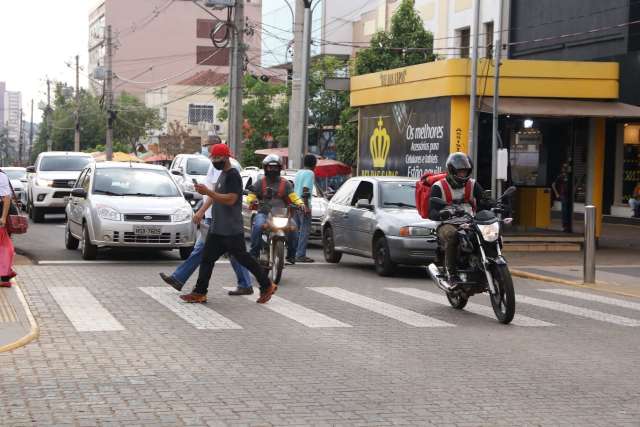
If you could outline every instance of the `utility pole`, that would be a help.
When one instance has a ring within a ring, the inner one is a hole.
[[[237,155],[241,147],[243,122],[242,103],[244,52],[245,49],[243,40],[245,20],[244,15],[244,0],[237,0],[234,10],[234,26],[232,36],[232,46],[230,62],[230,90],[229,109],[230,113],[229,122],[229,133],[228,144],[232,152]]]
[[[497,178],[498,135],[499,129],[499,115],[498,111],[499,95],[500,62],[501,58],[502,38],[503,0],[498,0],[497,31],[494,38],[494,83],[493,106],[492,141],[492,179],[491,184],[492,198],[495,199],[501,194],[501,186]]]
[[[50,94],[50,83],[51,83],[49,79],[47,79],[47,107],[46,112],[47,136],[47,150],[48,152],[52,151],[52,142],[51,135],[52,131],[51,120],[50,115],[51,117]]]
[[[18,166],[22,166],[23,148],[23,110],[24,109],[20,108],[19,117],[19,139],[18,162]]]
[[[472,46],[471,55],[471,73],[470,96],[469,129],[468,153],[476,165],[478,161],[477,156],[478,152],[477,143],[477,132],[476,128],[477,120],[477,71],[478,53],[480,14],[480,0],[474,0],[473,21],[471,31],[471,42]],[[473,177],[477,179],[477,168],[473,168]]]
[[[76,81],[75,96],[76,100],[75,123],[75,128],[74,149],[75,153],[80,151],[80,103],[79,80],[79,55],[76,55],[75,59],[76,65]]]
[[[299,169],[302,165],[303,142],[302,127],[300,121],[302,116],[301,112],[302,108],[300,104],[302,98],[301,94],[302,82],[301,77],[302,73],[303,41],[304,21],[305,7],[304,0],[297,0],[295,5],[294,28],[294,52],[292,62],[292,94],[290,103],[289,118],[289,134],[288,136],[289,158],[288,168]]]
[[[111,162],[113,154],[113,122],[114,118],[112,85],[113,81],[112,64],[112,32],[111,25],[107,25],[106,44],[105,55],[106,77],[105,98],[107,109],[107,119],[106,142],[106,160]]]
[[[302,54],[301,79],[300,105],[301,109],[300,116],[300,121],[302,140],[301,138],[302,150],[298,153],[299,161],[302,162],[302,158],[308,149],[308,134],[309,88],[309,79],[310,53],[312,22],[312,15],[311,4],[312,0],[304,0],[304,27],[301,50]]]
[[[34,134],[33,125],[33,98],[31,101],[31,113],[30,124],[29,141],[28,160],[28,164],[31,160],[32,151],[33,143],[33,138]]]

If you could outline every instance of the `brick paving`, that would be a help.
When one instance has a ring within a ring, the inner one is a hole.
[[[217,266],[207,307],[239,325],[243,329],[199,330],[138,288],[161,286],[157,274],[161,266],[110,265],[74,266],[19,266],[19,277],[42,332],[40,338],[26,347],[0,355],[0,424],[12,426],[43,425],[105,426],[248,425],[435,425],[447,426],[558,425],[640,425],[639,328],[619,326],[524,304],[518,305],[518,313],[554,324],[548,327],[503,326],[490,318],[460,311],[384,289],[388,287],[411,287],[438,292],[418,270],[390,280],[377,277],[368,263],[348,263],[344,265],[288,268],[278,296],[352,326],[347,328],[311,328],[243,298],[229,298],[221,287],[234,284],[229,265]],[[79,332],[54,299],[48,287],[84,287],[125,328],[120,331]],[[337,287],[455,325],[447,328],[418,328],[306,289],[310,287]],[[539,282],[515,281],[518,293],[640,320],[640,311],[537,291],[549,287]],[[471,301],[487,306],[487,296],[476,296]]]

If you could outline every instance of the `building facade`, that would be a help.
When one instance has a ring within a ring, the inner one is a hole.
[[[22,101],[21,92],[6,90],[6,82],[0,82],[0,126],[6,128],[13,147],[17,151],[19,142],[20,130]]]
[[[105,0],[95,2],[89,16],[89,71],[91,75],[99,67],[104,66],[105,48],[104,39],[106,26],[111,25],[113,37],[113,71],[115,75],[113,86],[115,94],[126,91],[144,99],[146,90],[176,83],[197,72],[209,69],[228,75],[229,63],[229,47],[215,48],[209,35],[216,23],[212,17],[189,0],[149,0],[141,1],[119,0]],[[261,35],[260,27],[253,25],[253,31],[244,37],[248,48],[247,57],[250,63],[260,61]],[[249,22],[257,23],[261,20],[262,0],[245,0],[245,14]],[[102,93],[102,82],[92,82],[93,93]],[[226,20],[226,11],[210,11],[222,20]]]

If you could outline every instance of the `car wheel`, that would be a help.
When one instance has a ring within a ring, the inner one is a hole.
[[[39,208],[32,206],[31,210],[32,214],[32,218],[35,223],[39,223],[44,221],[44,214],[45,216],[44,208]]]
[[[91,243],[88,228],[85,223],[83,226],[82,256],[83,260],[95,260],[97,255],[97,246]]]
[[[70,250],[76,250],[79,246],[79,240],[72,235],[70,231],[70,227],[68,221],[65,227],[65,247]]]
[[[391,276],[395,273],[397,265],[393,263],[390,257],[390,252],[388,246],[387,240],[383,237],[379,237],[374,243],[374,252],[373,254],[376,271],[378,275],[385,277]]]
[[[186,260],[191,254],[193,250],[193,247],[183,247],[179,248],[180,257],[182,260]]]
[[[335,249],[334,237],[332,227],[328,226],[327,225],[322,236],[323,244],[323,251],[326,262],[331,263],[339,263],[343,254]]]

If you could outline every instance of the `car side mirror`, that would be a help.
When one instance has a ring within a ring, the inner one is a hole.
[[[173,175],[182,177],[183,175],[182,171],[180,170],[172,170],[171,172]]]
[[[359,199],[356,204],[356,208],[360,209],[373,210],[373,205],[369,203],[369,200],[367,199]]]
[[[34,173],[36,172],[35,167],[36,166],[29,166],[26,168],[26,172],[29,173]]]
[[[74,197],[79,198],[86,199],[87,195],[87,192],[82,188],[74,188],[71,192],[71,196]]]
[[[194,199],[195,197],[193,193],[191,192],[185,192],[183,193],[185,200],[190,201]]]

